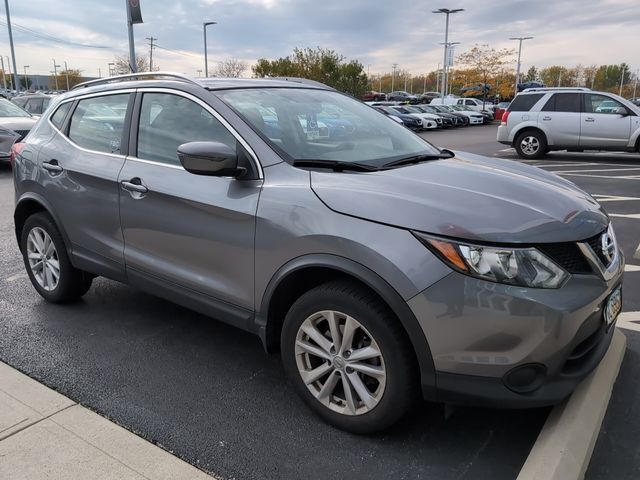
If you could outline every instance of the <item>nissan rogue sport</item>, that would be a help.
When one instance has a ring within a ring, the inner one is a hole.
[[[530,407],[554,404],[567,397],[581,380],[598,365],[608,347],[621,303],[623,257],[607,214],[589,194],[551,173],[517,163],[439,149],[365,104],[318,83],[296,79],[194,79],[156,72],[89,81],[56,99],[22,144],[14,145],[15,231],[28,275],[36,291],[49,302],[72,302],[86,293],[97,275],[126,283],[259,335],[267,351],[279,350],[287,377],[307,405],[326,421],[345,430],[362,433],[384,429],[398,420],[417,399],[491,406]]]
[[[586,88],[530,88],[517,95],[503,115],[497,134],[498,142],[514,147],[520,157],[527,159],[539,159],[552,150],[584,151],[591,150],[640,152],[640,108],[629,101],[610,93],[592,91]]]

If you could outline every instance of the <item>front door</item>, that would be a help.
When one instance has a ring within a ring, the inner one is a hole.
[[[587,148],[615,148],[624,149],[629,142],[632,117],[624,106],[616,100],[608,96],[600,94],[585,94],[585,107],[581,117],[581,125],[580,146]]]
[[[218,119],[204,102],[192,96],[178,92],[140,90],[137,102],[139,114],[137,129],[137,147],[127,159],[120,176],[121,222],[125,245],[125,262],[131,282],[153,280],[179,287],[185,296],[194,294],[213,302],[219,301],[249,310],[253,310],[255,216],[262,181],[197,175],[187,172],[181,165],[176,153],[179,145],[194,141],[217,141],[236,148],[238,140]]]

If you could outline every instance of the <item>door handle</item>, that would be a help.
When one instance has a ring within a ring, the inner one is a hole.
[[[551,120],[553,118],[549,116],[546,116],[542,118],[542,120],[547,121]]]
[[[593,117],[589,117],[585,119],[585,122],[595,122],[595,119]]]
[[[136,177],[128,181],[122,181],[121,184],[122,188],[130,192],[141,193],[143,194],[148,192],[148,188],[144,185],[140,179]]]
[[[63,167],[59,165],[58,161],[54,159],[51,160],[47,162],[43,162],[42,167],[44,169],[53,174],[54,173],[60,173],[63,171]]]

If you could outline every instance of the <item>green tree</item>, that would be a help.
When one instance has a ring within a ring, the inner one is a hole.
[[[535,66],[531,66],[528,70],[526,74],[522,77],[522,81],[525,82],[532,82],[538,80],[538,78],[539,74],[537,69]]]
[[[332,50],[316,47],[315,49],[309,48],[301,49],[296,47],[292,55],[274,60],[259,59],[252,69],[254,76],[259,77],[299,77],[321,82],[339,90],[358,96],[367,90],[369,83],[362,64],[358,60],[347,61],[343,56]]]

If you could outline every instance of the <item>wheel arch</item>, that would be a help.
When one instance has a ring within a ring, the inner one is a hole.
[[[33,192],[29,192],[21,197],[17,202],[14,212],[14,224],[16,239],[20,250],[22,250],[21,240],[22,230],[27,219],[32,215],[39,212],[46,212],[53,220],[61,234],[68,249],[70,244],[68,240],[68,237],[57,216],[55,215],[51,206],[43,197]]]
[[[285,315],[295,300],[303,293],[326,281],[343,278],[356,281],[376,294],[392,311],[404,329],[411,344],[420,372],[423,395],[427,398],[435,398],[435,367],[428,342],[415,316],[405,301],[394,288],[376,273],[365,266],[347,258],[328,254],[311,254],[293,259],[282,267],[273,275],[264,292],[255,320],[256,329],[267,352],[274,352],[279,348],[280,334]]]
[[[512,147],[515,147],[517,140],[523,133],[535,131],[541,133],[544,137],[547,145],[551,145],[549,141],[549,136],[545,130],[539,126],[533,125],[527,125],[515,131],[512,141]]]

